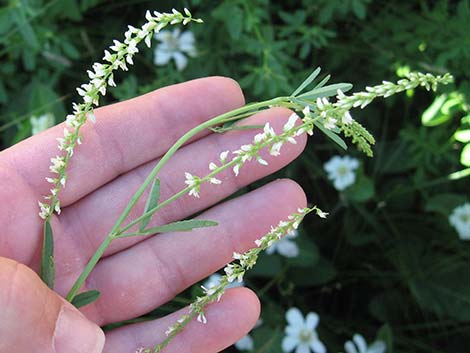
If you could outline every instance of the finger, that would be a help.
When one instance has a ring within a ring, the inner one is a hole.
[[[259,300],[253,292],[245,288],[234,288],[226,292],[222,297],[220,302],[208,305],[206,312],[207,324],[202,324],[196,321],[190,322],[186,328],[174,338],[162,352],[169,353],[217,353],[229,346],[248,333],[255,324],[259,316],[260,310]],[[141,347],[151,347],[167,338],[164,333],[168,327],[174,324],[179,317],[188,312],[188,307],[177,312],[160,319],[153,321],[131,325],[109,332],[107,336],[104,353],[125,353],[132,352]]]
[[[191,81],[163,88],[142,96],[120,103],[97,109],[95,113],[97,120],[95,124],[87,123],[82,130],[84,144],[78,146],[69,166],[67,186],[61,193],[61,204],[65,206],[70,204],[121,174],[161,155],[185,132],[210,118],[243,105],[244,101],[240,88],[233,80],[220,77],[210,77]],[[56,138],[63,136],[63,123],[15,145],[0,153],[0,161],[10,168],[11,172],[26,180],[31,189],[31,197],[34,203],[49,193],[50,184],[45,181],[45,176],[51,176],[48,168],[50,164],[49,159],[58,154]]]
[[[140,185],[144,178],[156,162],[152,162],[124,175],[64,210],[61,219],[62,226],[55,228],[58,233],[57,239],[58,259],[59,263],[68,259],[77,259],[56,275],[62,278],[76,278],[88,259],[99,245],[105,235],[112,227],[133,193]],[[177,200],[159,211],[151,225],[159,225],[187,217],[220,201],[242,187],[283,167],[298,156],[305,146],[305,136],[299,136],[295,145],[289,143],[284,146],[279,157],[270,156],[267,151],[263,151],[262,157],[270,163],[266,166],[261,165],[255,161],[249,162],[243,167],[237,178],[230,169],[217,176],[222,181],[222,185],[202,185],[200,200],[188,195]],[[211,160],[216,162],[221,151],[225,149],[234,150],[251,141],[258,131],[234,131],[226,134],[212,134],[181,149],[161,172],[161,200],[165,200],[184,187],[184,171],[203,176],[209,172],[208,165]],[[283,126],[291,112],[285,109],[276,108],[256,115],[244,122],[249,125],[263,125],[267,120],[271,122],[276,131],[282,131]],[[134,238],[115,240],[105,255],[110,255],[142,240]],[[129,219],[135,219],[142,214],[145,203],[144,197],[130,215]],[[78,258],[79,253],[83,258]]]
[[[104,345],[104,334],[98,326],[87,319],[76,309],[44,285],[36,274],[30,269],[14,261],[4,258],[0,258],[0,317],[0,352],[58,353],[101,353]]]
[[[104,259],[99,263],[91,274],[85,289],[96,289],[102,294],[95,303],[83,308],[83,312],[92,320],[102,324],[130,319],[148,312],[171,299],[181,291],[219,269],[232,260],[232,252],[243,252],[255,246],[254,241],[268,232],[271,226],[286,218],[300,207],[305,207],[306,201],[304,192],[296,183],[289,180],[278,180],[247,194],[216,206],[202,214],[199,218],[218,221],[218,226],[200,229],[195,229],[191,232],[171,233],[160,234],[144,241],[127,250]]]
[[[78,147],[70,165],[67,187],[60,194],[61,206],[65,206],[75,201],[124,172],[161,155],[187,130],[214,116],[235,108],[243,104],[243,96],[239,87],[232,79],[213,77],[188,82],[164,88],[134,99],[96,110],[97,120],[96,124],[86,124],[83,129],[83,144]],[[0,224],[6,225],[0,237],[0,256],[8,257],[32,266],[34,251],[38,256],[41,241],[42,221],[38,216],[38,200],[49,193],[50,184],[43,179],[49,175],[49,159],[58,154],[55,138],[62,135],[63,123],[38,135],[30,138],[0,153],[0,196],[6,206],[0,209]],[[60,225],[60,221],[53,215],[53,222]]]

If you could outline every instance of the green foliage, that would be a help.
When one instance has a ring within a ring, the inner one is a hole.
[[[257,265],[247,276],[247,283],[261,294],[263,325],[253,331],[256,352],[279,352],[285,324],[284,311],[293,306],[320,314],[319,335],[331,351],[342,351],[344,342],[358,331],[370,341],[377,337],[387,342],[388,353],[445,353],[464,352],[470,343],[470,280],[467,269],[470,263],[470,245],[459,238],[447,219],[454,208],[468,201],[468,173],[458,178],[448,176],[470,167],[470,80],[467,73],[470,62],[470,1],[300,0],[281,1],[265,0],[158,1],[158,11],[187,6],[206,23],[202,26],[193,26],[198,56],[190,59],[186,69],[178,72],[173,63],[163,67],[154,66],[152,50],[144,49],[129,74],[116,76],[119,86],[111,91],[104,104],[127,99],[165,85],[207,75],[227,75],[239,81],[249,102],[288,95],[319,65],[332,75],[335,82],[352,82],[357,89],[386,80],[393,81],[417,70],[440,74],[450,71],[456,78],[455,84],[434,94],[414,89],[384,102],[375,102],[365,110],[353,110],[351,114],[361,122],[350,127],[361,136],[356,144],[375,158],[364,158],[352,148],[344,151],[345,143],[334,131],[334,142],[324,139],[317,129],[303,156],[275,177],[288,176],[299,182],[306,190],[309,200],[330,213],[328,219],[306,218],[296,242],[301,249],[298,257],[286,258],[277,254],[262,255]],[[57,122],[62,121],[76,95],[75,88],[87,79],[85,73],[91,63],[99,60],[103,49],[132,23],[139,23],[146,9],[155,7],[155,1],[115,2],[95,0],[12,0],[0,7],[0,138],[4,148],[30,135],[30,116],[53,112]],[[361,159],[361,165],[354,184],[342,192],[335,191],[323,172],[323,165],[332,155],[346,153]],[[325,85],[327,80],[319,73],[297,93],[297,99],[316,100],[308,92],[313,79]],[[183,230],[214,224],[190,222],[165,226],[162,231]],[[44,278],[52,279],[53,265],[41,269]],[[45,257],[51,259],[51,248],[47,245]],[[377,138],[376,145],[363,126]]]

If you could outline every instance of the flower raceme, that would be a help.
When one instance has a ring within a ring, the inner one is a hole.
[[[205,313],[205,308],[208,304],[219,301],[229,285],[235,282],[242,282],[245,273],[255,265],[260,253],[282,239],[284,235],[297,229],[300,223],[307,214],[314,211],[319,217],[325,217],[325,213],[316,207],[299,209],[284,221],[280,221],[276,227],[271,227],[270,231],[262,237],[255,241],[255,247],[242,254],[238,253],[233,253],[234,262],[227,265],[224,269],[225,274],[219,279],[218,284],[214,284],[210,288],[202,287],[204,295],[197,297],[195,301],[191,304],[189,313],[184,315],[166,330],[167,339],[153,348],[142,352],[159,352],[169,343],[172,338],[182,330],[193,318],[197,318],[197,321],[204,324],[208,322]]]
[[[100,95],[106,95],[107,86],[116,86],[114,79],[114,71],[119,70],[128,71],[128,65],[133,65],[133,56],[139,52],[138,45],[142,40],[150,48],[152,37],[168,25],[181,24],[185,25],[192,21],[201,23],[201,19],[193,19],[191,13],[184,8],[184,15],[173,8],[172,13],[147,12],[145,17],[147,21],[140,29],[129,25],[123,43],[115,39],[109,51],[105,50],[103,59],[105,63],[94,63],[91,70],[87,71],[90,81],[77,88],[77,92],[83,99],[83,103],[72,103],[73,114],[68,115],[65,122],[67,126],[64,130],[64,136],[57,139],[59,151],[66,151],[65,155],[52,158],[51,172],[58,176],[46,179],[53,187],[50,194],[44,197],[50,202],[48,204],[40,202],[40,217],[47,220],[54,211],[60,213],[60,206],[58,200],[58,192],[65,186],[66,176],[66,168],[76,146],[81,143],[80,130],[87,120],[94,122],[95,118],[93,111],[93,106],[99,106]],[[58,159],[61,165],[57,164]]]

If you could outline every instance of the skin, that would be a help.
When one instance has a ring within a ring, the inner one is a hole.
[[[120,239],[113,242],[86,282],[83,290],[98,289],[102,296],[94,303],[77,310],[63,299],[93,253],[112,226],[132,195],[158,159],[184,132],[210,118],[243,105],[243,95],[237,83],[227,78],[211,77],[167,87],[133,99],[95,110],[97,124],[87,123],[83,129],[83,144],[78,147],[69,167],[67,186],[60,194],[62,214],[51,219],[55,241],[56,279],[55,291],[48,289],[37,276],[42,237],[42,221],[38,215],[37,201],[48,193],[49,185],[43,177],[49,176],[49,158],[58,154],[55,138],[62,135],[63,125],[58,125],[0,152],[0,225],[0,352],[83,353],[131,353],[141,346],[150,347],[164,339],[164,332],[183,312],[177,312],[154,321],[130,325],[103,334],[99,326],[118,321],[132,319],[164,304],[183,290],[221,268],[230,261],[233,251],[242,252],[254,246],[254,241],[298,208],[306,206],[306,198],[301,188],[291,180],[279,180],[230,201],[222,201],[237,190],[285,166],[301,153],[305,145],[306,136],[298,136],[296,145],[285,144],[279,157],[262,154],[268,167],[251,161],[243,167],[237,178],[228,170],[219,175],[223,185],[202,185],[201,199],[185,196],[159,211],[150,225],[154,226],[177,220],[205,210],[198,218],[219,221],[218,227],[194,230],[190,233],[167,233],[152,237]],[[220,302],[209,305],[206,313],[208,324],[193,322],[163,351],[179,353],[219,352],[246,334],[254,325],[260,313],[260,303],[255,294],[246,287],[228,290]],[[184,171],[199,175],[207,175],[209,161],[218,162],[219,153],[250,142],[256,132],[251,130],[240,130],[223,134],[201,133],[180,150],[161,172],[161,200],[165,199],[184,187]],[[274,108],[248,118],[242,124],[261,125],[268,121],[278,133],[291,113],[288,109]],[[131,215],[130,220],[142,213],[145,202],[143,197]]]

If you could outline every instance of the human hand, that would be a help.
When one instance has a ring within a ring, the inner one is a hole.
[[[200,200],[187,195],[158,211],[151,224],[158,225],[184,218],[210,207],[200,218],[218,221],[218,227],[196,229],[189,233],[165,233],[154,237],[117,239],[113,242],[86,282],[84,290],[96,289],[102,294],[97,301],[78,310],[63,299],[66,294],[129,200],[160,156],[186,131],[211,117],[244,105],[244,100],[238,85],[229,79],[213,77],[193,81],[161,89],[143,96],[96,110],[97,124],[86,124],[83,129],[83,144],[77,147],[69,168],[67,187],[60,193],[62,214],[52,216],[51,223],[54,230],[56,270],[55,291],[48,289],[37,276],[42,243],[43,220],[39,219],[37,201],[47,194],[50,186],[43,177],[48,176],[49,159],[57,154],[56,138],[62,135],[63,126],[59,125],[24,141],[0,153],[0,200],[0,335],[0,352],[57,353],[93,353],[97,352],[132,353],[140,346],[150,347],[164,339],[164,332],[182,313],[177,312],[156,320],[129,325],[106,333],[106,339],[99,326],[138,317],[170,300],[181,291],[219,269],[232,259],[232,253],[245,251],[254,245],[253,241],[268,231],[269,227],[306,204],[304,193],[298,185],[288,180],[278,180],[240,197],[217,204],[237,190],[283,167],[300,154],[305,144],[305,136],[299,136],[297,145],[286,144],[280,157],[263,154],[269,165],[263,166],[255,162],[246,164],[237,178],[229,170],[219,174],[223,185],[203,185]],[[206,313],[208,324],[193,322],[169,344],[164,352],[219,352],[246,334],[255,323],[259,315],[259,301],[253,292],[244,287],[228,290],[219,302],[209,306]],[[219,134],[205,132],[198,135],[176,153],[160,173],[162,200],[183,188],[185,171],[200,175],[207,172],[209,162],[215,160],[221,151],[238,149],[242,144],[250,142],[255,132],[250,129]],[[246,119],[243,124],[262,125],[268,120],[277,132],[281,130],[291,112],[285,109],[274,108]],[[141,215],[145,203],[144,198],[131,213],[131,220]]]

